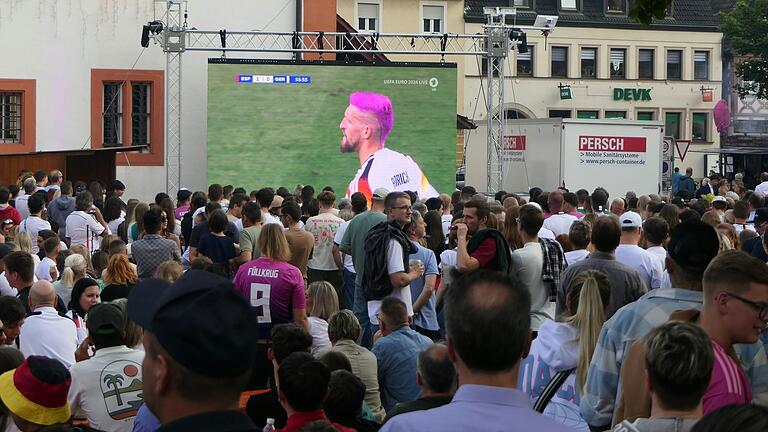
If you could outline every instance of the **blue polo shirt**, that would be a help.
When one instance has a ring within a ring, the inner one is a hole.
[[[378,374],[382,403],[387,411],[398,403],[416,400],[420,394],[420,388],[417,383],[416,378],[418,354],[432,344],[432,340],[410,328],[406,325],[388,335],[381,338],[373,344],[372,351],[377,358]]]

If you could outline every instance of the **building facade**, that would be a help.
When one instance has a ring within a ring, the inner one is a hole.
[[[465,33],[483,32],[483,6],[516,7],[517,16],[508,18],[518,25],[532,25],[537,15],[557,15],[556,29],[546,37],[537,31],[527,31],[528,53],[511,51],[505,65],[505,106],[508,118],[618,118],[664,121],[666,135],[691,142],[690,150],[718,148],[720,139],[713,122],[712,109],[720,96],[722,87],[721,48],[722,35],[718,29],[718,21],[706,0],[674,1],[665,20],[644,27],[628,18],[628,2],[624,0],[523,0],[493,1],[467,0]],[[464,111],[481,113],[473,120],[485,122],[484,101],[485,60],[466,66]],[[689,151],[682,162],[676,154],[676,166],[693,168],[695,178],[706,175],[704,154]],[[485,136],[469,138],[483,140]]]
[[[726,102],[730,112],[730,126],[721,135],[721,145],[723,154],[724,170],[728,175],[738,172],[744,172],[745,185],[749,188],[753,188],[760,183],[759,173],[768,172],[768,100],[760,99],[753,95],[740,96],[736,89],[743,83],[736,73],[736,65],[745,58],[734,51],[726,37],[723,42],[723,56],[722,60],[723,74],[723,92],[722,97]],[[715,11],[728,13],[733,7],[736,0],[713,0],[712,4]]]
[[[14,114],[14,126],[15,136],[0,137],[0,150],[3,154],[39,152],[111,146],[147,145],[147,151],[118,153],[117,177],[126,180],[128,197],[150,200],[166,186],[165,152],[165,75],[166,57],[160,46],[153,43],[147,48],[140,47],[141,26],[153,20],[162,18],[166,3],[149,0],[116,0],[105,2],[29,0],[0,2],[0,39],[3,43],[3,60],[0,64],[0,103],[5,113]],[[182,110],[182,186],[194,190],[206,190],[207,124],[207,58],[219,54],[187,52],[183,55]],[[189,26],[204,29],[295,31],[296,25],[296,0],[266,1],[227,0],[223,2],[188,0]],[[28,166],[33,170],[43,167]]]

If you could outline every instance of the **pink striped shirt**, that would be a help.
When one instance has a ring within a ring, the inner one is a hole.
[[[710,383],[703,397],[703,414],[705,415],[721,407],[732,404],[749,404],[752,400],[752,393],[750,384],[740,364],[731,356],[718,344],[712,339],[712,345],[714,353],[714,361]]]

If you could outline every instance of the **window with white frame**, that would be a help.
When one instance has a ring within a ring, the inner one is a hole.
[[[534,46],[529,45],[527,51],[528,52],[523,53],[518,51],[516,57],[516,68],[517,76],[533,76],[533,54]]]
[[[559,0],[559,10],[573,11],[577,11],[578,9],[578,0]]]
[[[595,78],[596,76],[597,62],[596,64],[597,52],[597,48],[590,48],[583,47],[581,50],[581,78]]]
[[[622,48],[610,48],[610,78],[622,79],[626,78],[626,49]]]
[[[709,51],[694,51],[694,79],[699,80],[709,80]]]
[[[373,3],[366,3],[360,2],[358,5],[358,31],[380,31],[379,26],[379,4]]]
[[[682,50],[667,50],[667,73],[666,80],[682,80]]]
[[[568,77],[568,47],[552,47],[551,68],[551,77]]]
[[[444,7],[439,5],[423,5],[422,12],[422,30],[426,33],[445,33],[444,22]]]
[[[654,56],[655,52],[654,49],[640,49],[638,56],[638,79],[654,79]]]

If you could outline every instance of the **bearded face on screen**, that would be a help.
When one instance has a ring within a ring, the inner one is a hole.
[[[345,111],[344,116],[339,126],[342,133],[342,139],[340,145],[340,150],[342,153],[358,151],[361,145],[364,141],[371,140],[379,141],[380,133],[380,128],[375,115],[359,109],[353,105],[349,105]]]

